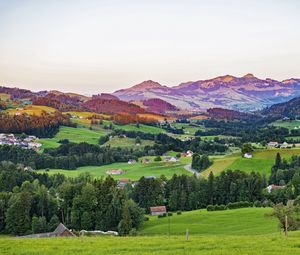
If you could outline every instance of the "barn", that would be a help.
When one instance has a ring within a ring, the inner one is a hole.
[[[56,237],[72,237],[76,236],[63,224],[61,222],[53,232],[44,233],[34,234],[22,236],[18,237],[20,238],[39,238]]]

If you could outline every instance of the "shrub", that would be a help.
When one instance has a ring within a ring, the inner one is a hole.
[[[132,228],[129,232],[129,236],[137,236],[138,234],[137,230],[135,229],[137,228]]]
[[[162,159],[160,156],[158,156],[154,158],[154,161],[158,162],[163,160]]]
[[[144,217],[144,221],[149,221],[149,217]]]
[[[262,207],[262,205],[261,201],[255,201],[254,203],[254,207]]]
[[[181,211],[177,211],[177,215],[181,215],[183,213]]]
[[[165,217],[168,215],[165,213],[164,212],[162,216]]]
[[[159,215],[156,217],[161,218],[163,217],[163,215]]]
[[[168,216],[172,216],[174,214],[172,212],[168,212]]]
[[[213,205],[208,205],[207,207],[207,211],[215,211],[215,206]]]

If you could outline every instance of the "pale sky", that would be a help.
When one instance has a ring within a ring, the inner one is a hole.
[[[280,80],[293,77],[300,77],[300,1],[296,0],[138,0],[80,0],[19,0],[0,0],[0,85],[27,88],[35,91],[55,89],[90,94],[109,92],[151,79],[169,86],[192,80],[206,79],[227,74],[241,76],[247,73],[252,73],[261,78],[269,77]]]

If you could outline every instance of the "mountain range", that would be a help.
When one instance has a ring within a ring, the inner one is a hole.
[[[178,108],[190,111],[200,111],[217,107],[232,109],[242,111],[251,111],[258,110],[279,103],[287,101],[295,97],[300,96],[300,79],[290,79],[279,81],[272,79],[260,79],[251,74],[247,74],[241,77],[237,77],[230,75],[220,76],[212,79],[186,82],[172,87],[165,86],[151,80],[145,81],[132,87],[116,91],[112,94],[125,101],[132,101],[134,102],[147,100],[155,98],[165,101]]]

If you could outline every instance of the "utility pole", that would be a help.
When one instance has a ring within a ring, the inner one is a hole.
[[[285,216],[285,236],[287,236],[288,232],[288,218],[286,214]]]

